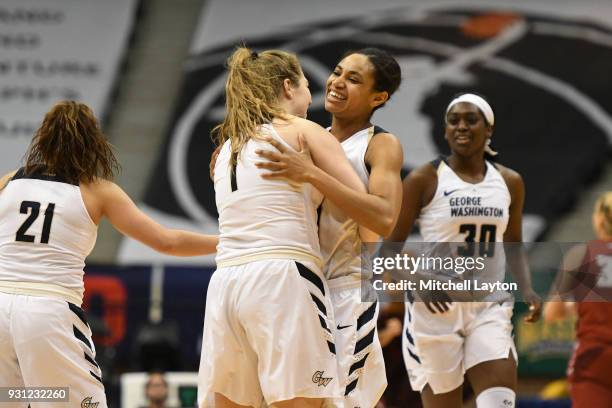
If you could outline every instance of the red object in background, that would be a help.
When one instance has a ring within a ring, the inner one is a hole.
[[[88,309],[90,300],[94,297],[101,297],[103,305],[103,314],[102,318],[109,330],[109,334],[95,340],[105,346],[113,346],[122,341],[125,335],[126,329],[126,314],[125,316],[127,297],[127,292],[122,282],[117,278],[110,276],[100,276],[90,275],[84,277],[85,291],[83,302],[83,308]]]

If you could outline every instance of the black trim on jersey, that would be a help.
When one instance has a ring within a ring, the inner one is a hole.
[[[336,352],[335,344],[329,341],[327,341],[327,344],[330,351],[332,353],[333,353],[335,356]]]
[[[96,361],[92,358],[85,352],[84,351],[84,356],[87,361],[99,369],[100,368]]]
[[[370,138],[370,143],[371,141],[377,134],[382,133],[390,133],[384,129],[380,126],[374,125],[373,128],[373,134],[371,140]],[[365,161],[365,156],[364,158],[364,162],[368,175],[370,175],[371,171],[371,166],[366,162]],[[367,152],[369,148],[369,143],[365,153],[367,156]]]
[[[357,341],[355,348],[354,355],[358,354],[360,352],[366,348],[368,346],[373,343],[375,331],[377,329],[373,328],[368,334],[361,339]]]
[[[72,303],[68,302],[69,308],[85,325],[88,325],[85,315],[84,311],[79,307]]]
[[[344,395],[346,396],[356,388],[357,384],[359,378],[358,378],[354,380],[346,387],[345,393]]]
[[[79,186],[79,183],[72,183],[68,181],[63,177],[55,174],[46,173],[44,168],[38,168],[34,170],[31,174],[27,175],[25,173],[25,167],[21,167],[15,174],[11,179],[11,181],[19,179],[34,179],[46,181],[50,181],[63,183],[72,185]]]
[[[233,153],[231,155],[230,161],[234,162],[231,167],[231,176],[230,174],[231,182],[231,191],[234,192],[238,189],[237,184],[237,155]],[[235,158],[235,163],[234,161]]]
[[[90,376],[94,377],[97,380],[102,384],[103,384],[102,378],[97,375],[91,371],[88,372],[92,375]]]
[[[310,293],[312,298],[312,299],[320,311],[327,317],[326,308],[322,301],[315,296],[314,294]]]
[[[431,161],[430,162],[430,163],[434,168],[437,171],[441,163],[441,162],[445,162],[448,166],[447,158],[444,156],[439,156],[439,157]]]
[[[362,359],[358,361],[351,365],[348,375],[350,376],[354,371],[363,367],[364,367],[366,360],[369,355],[369,353],[367,353]]]
[[[320,225],[322,210],[323,202],[320,202],[322,203],[318,206],[316,211],[317,215],[317,228],[320,229]]]
[[[325,296],[325,289],[324,284],[320,277],[315,274],[315,273],[311,271],[305,266],[299,262],[295,262],[298,269],[299,274],[304,278],[312,283],[319,288],[323,295]]]
[[[367,310],[360,315],[357,321],[357,330],[358,330],[363,326],[374,318],[375,313],[377,305],[377,302],[374,302]]]
[[[93,352],[92,346],[88,339],[87,338],[77,327],[73,325],[73,329],[74,335],[77,339],[84,343],[89,349],[89,350]]]

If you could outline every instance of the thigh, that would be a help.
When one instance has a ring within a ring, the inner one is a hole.
[[[107,408],[106,399],[99,366],[95,360],[95,349],[84,312],[78,307],[62,300],[29,296],[19,296],[19,312],[14,314],[13,319],[15,346],[25,386],[69,387],[70,405],[97,404],[97,408]],[[30,408],[42,408],[53,404],[32,402]]]
[[[361,281],[347,287],[334,287],[335,283],[333,279],[329,282],[332,302],[336,324],[333,329],[339,365],[339,373],[346,406],[373,407],[381,397],[387,384],[385,366],[376,326],[378,315],[378,302],[361,302]]]
[[[10,319],[13,299],[17,296],[0,292],[0,386],[5,387],[23,387],[24,385],[18,361],[13,342],[13,334],[11,330],[11,324]],[[4,402],[0,403],[1,408],[26,408],[28,403],[18,402]]]
[[[238,319],[235,307],[236,301],[235,297],[241,280],[241,275],[250,272],[243,266],[235,266],[216,270],[209,284],[207,293],[200,363],[198,377],[198,399],[200,406],[205,407],[221,404],[225,406],[237,405],[258,407],[261,403],[263,398],[258,379],[258,365],[257,356],[249,343],[244,329]]]
[[[332,308],[329,298],[329,290],[320,272],[311,266],[288,260],[271,260],[252,263],[248,278],[242,286],[237,302],[238,313],[240,321],[245,330],[250,346],[254,349],[258,359],[258,375],[264,397],[268,405],[278,401],[292,400],[297,397],[310,398],[329,398],[338,397],[340,393],[335,344],[331,329],[334,324]]]
[[[511,321],[512,311],[512,304],[473,304],[471,308],[472,312],[467,325],[465,343],[465,364],[466,370],[485,362],[498,361],[497,365],[504,367],[505,371],[512,370],[516,371],[517,354],[512,335],[512,325]],[[508,360],[509,355],[513,358]]]
[[[572,401],[572,407],[577,408],[608,408],[612,399],[612,389],[601,384],[591,381],[582,381],[578,382],[572,382],[570,385],[570,393]]]

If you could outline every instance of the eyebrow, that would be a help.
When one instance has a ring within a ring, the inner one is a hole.
[[[360,77],[361,79],[362,75],[360,72],[352,70],[353,71],[348,71],[348,74],[351,75],[356,75]],[[344,70],[344,68],[339,64],[338,64],[335,69],[340,68],[342,70]]]

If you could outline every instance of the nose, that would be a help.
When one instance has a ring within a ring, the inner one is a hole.
[[[464,119],[462,118],[458,120],[457,129],[460,131],[464,131],[468,130],[469,127],[467,121]]]

